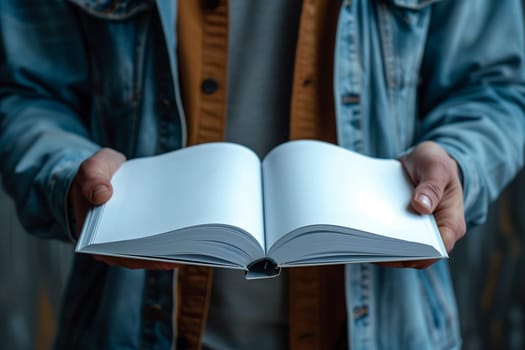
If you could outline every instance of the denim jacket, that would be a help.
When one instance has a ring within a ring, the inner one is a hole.
[[[101,146],[112,147],[131,157],[146,156],[185,146],[185,120],[179,91],[176,50],[176,1],[167,0],[1,0],[0,9],[0,166],[5,188],[16,202],[18,214],[28,231],[38,236],[67,240],[70,236],[67,214],[67,190],[79,164]],[[524,44],[521,1],[517,0],[346,0],[341,3],[335,47],[334,98],[339,145],[373,156],[394,158],[407,151],[418,142],[429,139],[439,143],[457,160],[462,175],[467,223],[472,225],[483,221],[489,204],[522,165],[525,134]],[[346,266],[346,286],[349,336],[351,349],[444,349],[460,347],[458,318],[446,260],[423,270],[383,268],[363,263]],[[164,292],[165,275],[107,267],[84,256],[77,258],[65,299],[57,343],[58,348],[94,349],[169,348],[171,341],[171,316],[161,311],[172,307],[172,297]]]

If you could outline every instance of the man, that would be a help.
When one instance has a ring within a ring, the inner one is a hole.
[[[483,221],[487,205],[521,166],[524,135],[523,44],[521,6],[518,0],[457,2],[444,0],[324,1],[194,1],[142,0],[138,1],[86,0],[54,1],[4,0],[0,5],[3,65],[0,74],[0,157],[5,187],[17,202],[18,212],[28,231],[41,236],[75,240],[88,206],[102,204],[111,197],[110,178],[126,158],[150,155],[193,144],[224,139],[247,144],[263,156],[269,148],[289,138],[318,138],[374,156],[400,158],[416,187],[411,205],[418,213],[434,213],[448,251],[465,232],[465,225]],[[67,349],[169,348],[172,344],[180,348],[296,348],[409,349],[460,348],[457,317],[446,261],[395,262],[381,266],[367,264],[288,270],[282,278],[255,283],[243,281],[241,272],[186,266],[170,271],[174,265],[110,258],[77,256],[65,299],[56,347]]]

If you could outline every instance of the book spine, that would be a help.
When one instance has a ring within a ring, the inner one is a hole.
[[[267,257],[266,258],[260,259],[253,262],[247,266],[246,279],[258,279],[275,277],[280,274],[280,268],[276,262],[272,259]]]

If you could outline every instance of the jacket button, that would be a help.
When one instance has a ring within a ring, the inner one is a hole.
[[[218,83],[216,80],[209,78],[202,81],[201,88],[202,92],[209,95],[212,94],[217,91],[218,87]]]
[[[215,10],[219,5],[220,4],[220,0],[204,0],[203,2],[205,7],[210,10]]]

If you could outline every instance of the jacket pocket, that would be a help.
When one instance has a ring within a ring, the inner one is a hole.
[[[154,0],[67,0],[71,3],[75,4],[86,12],[96,17],[109,20],[123,20],[128,19],[152,8],[154,4]]]
[[[85,54],[89,63],[90,91],[91,108],[90,113],[90,125],[93,138],[100,144],[118,149],[129,156],[133,148],[133,136],[139,122],[139,113],[144,81],[144,73],[145,57],[148,46],[151,30],[151,22],[156,10],[153,0],[68,0],[77,16],[82,28],[85,47]]]
[[[426,43],[427,33],[430,22],[432,5],[440,2],[443,0],[385,0],[378,3],[377,7],[378,19],[378,24],[388,83],[391,88],[402,88],[407,85],[416,85],[418,82],[419,68]]]
[[[405,149],[408,145],[412,144],[417,132],[415,124],[406,120],[417,120],[418,106],[418,86],[420,82],[420,69],[425,50],[427,38],[432,12],[432,5],[439,3],[443,0],[384,0],[377,3],[378,29],[382,50],[384,71],[392,113],[395,119],[397,142],[398,149]]]

